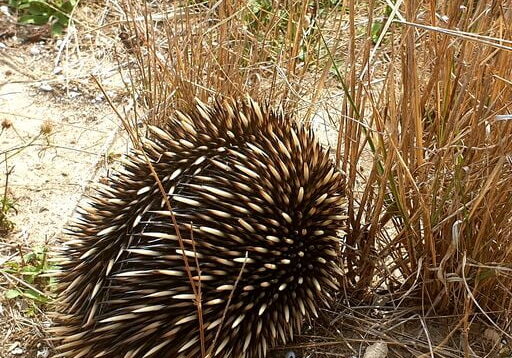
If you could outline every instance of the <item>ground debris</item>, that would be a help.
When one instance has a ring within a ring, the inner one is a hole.
[[[382,342],[377,342],[367,347],[365,351],[364,356],[363,358],[383,358],[387,357],[388,353],[388,347],[386,343]]]

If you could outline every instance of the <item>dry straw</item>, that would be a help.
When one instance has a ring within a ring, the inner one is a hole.
[[[488,345],[470,339],[488,326],[500,337],[511,339],[512,281],[512,120],[512,53],[510,49],[512,9],[511,1],[360,1],[348,0],[332,6],[323,1],[230,1],[216,2],[171,2],[151,8],[138,2],[124,1],[125,45],[136,58],[137,68],[132,74],[136,115],[124,122],[135,139],[139,137],[138,121],[161,124],[175,108],[186,108],[194,96],[206,101],[213,96],[236,97],[246,93],[284,106],[287,111],[301,113],[307,121],[319,110],[336,87],[341,89],[340,100],[330,106],[329,116],[337,132],[336,161],[347,174],[350,230],[344,251],[347,270],[346,298],[335,312],[328,313],[330,324],[318,329],[322,336],[335,338],[326,345],[315,339],[305,346],[325,351],[323,347],[360,346],[374,339],[383,339],[391,345],[391,354],[466,356],[492,354],[504,349],[500,342]],[[419,330],[416,336],[403,335],[403,329]],[[378,307],[380,316],[374,319],[367,312]],[[444,328],[432,332],[433,319]],[[340,327],[350,328],[350,335],[342,330],[341,340],[337,332]],[[376,298],[389,303],[375,305]],[[383,31],[375,33],[378,23]]]

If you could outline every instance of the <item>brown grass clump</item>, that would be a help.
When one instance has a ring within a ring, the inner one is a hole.
[[[390,65],[382,97],[371,97],[372,117],[376,130],[370,137],[375,144],[375,165],[371,174],[380,185],[373,214],[365,216],[373,217],[368,232],[380,231],[384,226],[375,219],[382,212],[392,219],[394,230],[388,230],[390,238],[380,252],[391,257],[404,277],[412,277],[419,272],[425,302],[442,311],[470,313],[475,309],[495,311],[495,317],[508,318],[502,315],[512,308],[509,289],[512,285],[509,269],[502,264],[512,263],[512,188],[511,183],[512,123],[507,116],[512,110],[512,88],[508,80],[512,74],[512,52],[476,41],[469,41],[452,34],[427,32],[406,26],[401,36],[400,51]],[[508,39],[512,34],[506,25],[511,16],[505,17],[499,7],[489,8],[485,6],[471,7],[460,17],[462,3],[441,10],[450,20],[443,26]],[[411,13],[412,21],[418,21],[415,8]],[[435,19],[435,15],[427,12],[425,18]]]
[[[340,136],[343,140],[337,154],[343,167],[347,168],[350,186],[355,194],[358,189],[356,181],[364,152],[371,148],[373,161],[370,173],[365,176],[361,195],[354,195],[351,204],[352,232],[346,242],[356,250],[347,250],[349,263],[354,270],[352,281],[363,297],[377,289],[387,289],[396,309],[416,306],[422,317],[451,316],[444,324],[450,336],[459,330],[463,339],[459,352],[465,356],[473,356],[472,343],[469,332],[478,324],[488,325],[503,337],[511,338],[512,282],[512,123],[510,115],[512,108],[512,54],[511,41],[499,40],[512,38],[510,3],[450,1],[443,5],[433,2],[406,1],[401,9],[406,21],[395,21],[387,35],[389,60],[383,86],[372,85],[371,68],[361,81],[353,80],[362,74],[358,71],[349,78],[353,99],[344,109],[348,118],[340,123]],[[441,339],[426,346],[424,351],[433,353],[448,342]],[[352,58],[356,65],[363,65],[368,58],[362,50],[364,60],[360,62]],[[496,352],[500,343],[491,348]]]
[[[257,99],[263,98],[270,103],[279,104],[291,111],[295,111],[300,105],[305,106],[304,102],[315,98],[310,95],[321,90],[326,73],[308,71],[326,62],[327,56],[323,48],[322,37],[318,24],[327,20],[320,17],[318,7],[322,5],[322,13],[340,11],[329,6],[329,0],[320,3],[295,1],[285,2],[254,1],[249,3],[237,0],[219,2],[187,2],[183,1],[162,3],[152,8],[134,1],[123,1],[125,14],[124,29],[120,36],[128,52],[135,56],[137,65],[137,83],[143,84],[136,96],[148,111],[146,121],[156,124],[168,117],[168,109],[188,107],[191,98],[197,97],[205,101],[215,96],[240,97],[248,94]]]
[[[347,290],[333,312],[326,312],[330,324],[316,325],[303,347],[348,346],[353,354],[361,351],[371,340],[385,340],[395,355],[474,356],[507,352],[500,339],[511,339],[512,293],[512,65],[512,6],[511,1],[403,1],[389,2],[348,0],[331,7],[319,2],[244,2],[235,0],[220,2],[177,2],[151,8],[132,1],[124,1],[125,20],[122,38],[127,51],[135,56],[137,68],[131,75],[136,113],[124,122],[137,146],[139,122],[160,123],[176,108],[187,107],[194,96],[206,101],[214,96],[237,97],[247,93],[302,114],[306,121],[318,112],[336,86],[340,89],[335,103],[330,102],[328,116],[337,132],[336,160],[347,175],[347,188],[350,193],[350,230],[344,251],[347,268]],[[483,332],[496,338],[486,345],[470,338]]]

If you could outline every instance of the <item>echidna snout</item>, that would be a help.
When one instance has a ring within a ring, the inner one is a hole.
[[[204,340],[204,348],[210,357],[264,357],[269,348],[289,341],[300,328],[303,320],[317,313],[337,287],[339,242],[338,233],[343,226],[345,201],[343,179],[310,131],[283,115],[251,100],[241,102],[221,101],[210,107],[200,102],[190,110],[176,113],[163,128],[151,128],[152,134],[142,151],[133,151],[123,168],[86,204],[79,209],[79,216],[70,229],[73,239],[66,244],[61,272],[59,292],[59,314],[55,331],[60,341],[60,357],[83,357],[137,358],[148,357],[198,357],[201,353],[198,310],[184,260],[186,256],[193,282],[200,283]],[[174,213],[185,248],[183,253],[166,203],[152,173],[153,168],[160,180]]]

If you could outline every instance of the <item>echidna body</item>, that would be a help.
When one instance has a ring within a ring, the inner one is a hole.
[[[79,210],[80,215],[69,231],[75,237],[66,244],[61,272],[59,294],[60,305],[56,328],[59,356],[76,358],[83,357],[133,358],[152,357],[200,357],[202,344],[209,357],[264,357],[270,347],[287,342],[298,331],[304,319],[317,314],[318,308],[327,302],[330,291],[337,288],[339,240],[338,233],[343,226],[345,201],[342,175],[335,168],[310,131],[295,123],[289,117],[249,100],[240,102],[219,101],[211,107],[200,102],[189,111],[179,112],[162,128],[152,128],[152,135],[141,151],[135,151],[126,161],[124,169],[112,177],[109,184]],[[198,307],[190,278],[200,290],[203,340],[201,340]],[[171,207],[179,228],[178,236],[169,211]],[[158,176],[168,201],[163,195],[153,173]],[[186,250],[181,249],[179,235]]]

